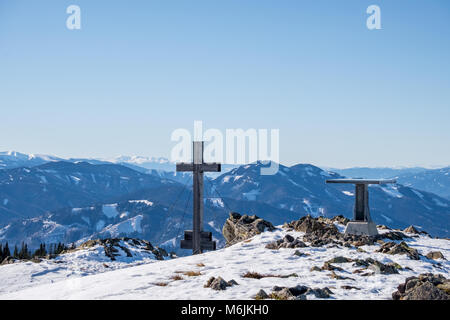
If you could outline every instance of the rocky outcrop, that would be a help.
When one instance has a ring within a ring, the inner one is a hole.
[[[318,217],[318,221],[321,222],[329,224],[338,223],[342,225],[346,226],[350,219],[347,218],[342,215],[339,215],[332,218]]]
[[[381,263],[381,262],[371,258],[368,258],[364,260],[358,259],[354,261],[354,266],[360,266],[372,271],[374,272],[371,274],[399,274],[398,270],[403,270],[403,269],[399,264],[392,262],[385,264]]]
[[[261,300],[268,299],[269,297],[269,296],[265,291],[261,289],[261,290],[258,291],[258,292],[254,297],[255,300]]]
[[[336,256],[338,257],[335,257],[327,261],[329,263],[347,263],[352,262],[355,260],[341,256]]]
[[[408,227],[403,230],[403,232],[414,234],[420,234],[420,233],[415,227],[411,225],[411,226]]]
[[[330,298],[331,294],[333,294],[333,292],[327,287],[323,288],[313,288],[315,289],[310,288],[307,290],[306,295],[311,294],[315,295],[317,297],[315,298],[323,299]]]
[[[403,232],[409,233],[412,234],[419,235],[423,234],[426,235],[430,235],[425,231],[419,230],[413,226],[412,225],[408,227],[403,230]]]
[[[268,249],[277,250],[281,248],[302,248],[306,247],[306,244],[299,239],[301,238],[295,238],[287,234],[284,238],[270,243],[265,246]]]
[[[342,216],[338,216],[333,218],[323,218],[325,217],[314,218],[308,215],[290,223],[286,223],[283,227],[289,230],[293,230],[306,233],[303,237],[303,241],[310,243],[310,246],[317,247],[332,244],[349,247],[353,246],[357,247],[365,245],[373,245],[378,241],[383,239],[394,240],[402,240],[409,237],[399,231],[391,231],[374,236],[353,235],[340,233],[334,223],[347,224],[349,220]]]
[[[297,220],[286,224],[283,226],[286,228],[305,233],[303,240],[311,243],[311,247],[312,246],[316,247],[331,243],[336,243],[341,239],[341,234],[333,223],[327,223],[319,221],[319,219],[313,218],[308,215]]]
[[[328,262],[325,262],[321,269],[321,270],[334,271],[345,271],[342,268],[335,266]]]
[[[157,260],[164,260],[164,257],[168,257],[169,255],[163,248],[154,247],[149,241],[143,240],[124,237],[122,238],[115,238],[101,239],[89,240],[83,243],[75,249],[66,251],[69,252],[78,250],[86,248],[90,248],[98,245],[103,246],[105,254],[108,257],[113,261],[117,259],[115,258],[120,255],[119,248],[125,253],[127,257],[132,257],[131,251],[125,246],[120,243],[126,242],[130,247],[135,247],[141,250],[147,251],[153,254]]]
[[[333,233],[338,233],[336,227],[331,227],[332,223],[327,223],[324,221],[331,221],[323,218],[320,219],[314,218],[309,215],[303,217],[298,220],[293,221],[284,225],[285,228],[292,229],[296,231],[303,232],[307,234],[317,232],[321,234],[327,231],[331,231]]]
[[[439,251],[432,251],[430,252],[425,256],[429,259],[436,260],[441,259],[445,260],[445,258],[443,254]]]
[[[250,216],[246,215],[240,215],[239,213],[231,212],[229,217],[224,224],[222,232],[224,237],[226,240],[226,247],[250,238],[265,231],[273,231],[275,228],[271,223],[258,217],[254,215]]]
[[[266,299],[268,298],[278,300],[307,300],[307,295],[311,294],[320,299],[325,299],[330,297],[333,293],[328,287],[320,288],[310,288],[306,286],[298,285],[294,287],[282,287],[276,286],[272,288],[272,293],[269,295],[262,290],[261,289],[255,297],[255,299]]]
[[[276,286],[272,288],[272,292],[269,297],[272,299],[279,300],[306,300],[306,292],[307,292],[309,288],[305,286],[299,285],[295,287],[282,287]]]
[[[377,274],[399,274],[398,270],[404,270],[399,264],[393,262],[384,264],[376,260],[371,258],[364,259],[352,259],[340,256],[337,256],[325,262],[322,268],[314,267],[310,271],[319,271],[323,270],[332,271],[344,271],[343,269],[332,264],[348,263],[353,262],[353,267],[363,267],[360,269],[355,273],[362,273],[365,269],[373,272],[366,275]]]
[[[220,276],[216,278],[215,277],[211,277],[204,286],[206,288],[210,288],[214,290],[220,291],[221,290],[225,290],[229,287],[230,287],[234,285],[238,285],[238,283],[234,280],[226,281],[221,277]]]
[[[405,254],[410,258],[415,260],[419,260],[420,258],[419,254],[417,250],[408,246],[405,242],[402,242],[398,244],[394,242],[388,242],[384,244],[383,244],[379,250],[376,251],[379,252],[393,255],[400,254]]]
[[[411,277],[406,279],[404,283],[400,284],[397,289],[392,295],[393,300],[450,300],[450,293],[449,289],[450,285],[450,281],[441,275],[436,275],[429,273],[427,274],[422,274],[417,277]]]
[[[1,265],[12,264],[16,261],[15,260],[13,257],[9,256],[5,258],[1,263]]]

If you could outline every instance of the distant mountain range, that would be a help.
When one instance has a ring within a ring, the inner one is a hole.
[[[341,176],[333,172],[328,172],[309,164],[301,164],[290,167],[280,166],[279,172],[273,176],[260,176],[259,171],[260,164],[238,167],[215,180],[217,189],[221,195],[235,199],[243,199],[267,203],[275,208],[286,209],[303,215],[308,214],[315,216],[333,216],[341,213],[351,219],[354,201],[354,187],[349,185],[326,184],[325,180],[331,178],[340,178]],[[448,235],[450,224],[450,201],[436,195],[399,184],[394,185],[374,186],[369,187],[370,194],[369,196],[371,215],[376,222],[382,224],[389,224],[396,227],[403,228],[408,225],[420,226],[437,235]]]
[[[343,176],[351,178],[366,178],[370,179],[383,178],[389,178],[396,177],[407,174],[416,174],[424,172],[430,170],[423,167],[410,167],[400,168],[378,167],[355,167],[342,169],[334,168],[323,167],[324,170],[326,170],[338,173]]]
[[[450,200],[450,167],[434,169],[429,169],[421,167],[401,168],[380,168],[356,167],[355,168],[339,169],[330,168],[329,170],[351,178],[396,178],[399,183],[421,190],[433,193]]]
[[[191,181],[189,174],[175,176],[174,172],[146,169],[145,173],[120,164],[95,164],[77,161],[71,162],[54,160],[37,166],[0,170],[0,241],[14,243],[26,241],[33,247],[42,242],[61,242],[69,243],[93,238],[129,236],[146,239],[157,245],[162,244],[168,248],[177,248],[184,229],[190,229],[192,220]],[[294,220],[306,214],[331,217],[340,213],[351,218],[354,199],[354,189],[348,185],[330,185],[325,183],[325,179],[342,177],[337,173],[326,171],[309,164],[301,164],[289,167],[281,165],[278,174],[271,176],[260,176],[261,162],[235,168],[216,177],[205,178],[205,229],[212,232],[219,245],[223,244],[221,228],[230,211],[257,215],[276,224]],[[370,206],[374,220],[378,223],[400,228],[414,225],[435,235],[448,237],[450,225],[450,201],[435,194],[418,190],[401,184],[370,187]]]
[[[419,189],[434,193],[440,196],[450,200],[450,167],[446,167],[441,169],[429,170],[417,173],[406,173],[398,176],[397,179],[399,183]]]
[[[0,152],[0,169],[11,169],[21,167],[30,167],[39,165],[54,161],[59,161],[64,160],[57,157],[46,155],[30,155],[17,152],[13,151],[8,151],[6,152]]]
[[[112,201],[121,196],[145,188],[154,187],[175,182],[139,172],[123,166],[108,164],[95,165],[85,162],[70,162],[56,161],[33,167],[26,167],[4,170],[0,170],[0,223],[8,222],[15,218],[21,218],[34,217],[53,210],[57,210],[66,207],[72,207],[85,206]]]
[[[150,240],[153,243],[164,243],[166,248],[175,248],[185,229],[191,229],[192,214],[191,183],[187,176],[184,184],[162,178],[158,175],[144,174],[120,165],[93,165],[86,163],[55,162],[36,167],[5,170],[1,174],[12,178],[11,183],[0,180],[0,214],[4,222],[0,232],[0,242],[7,241],[11,244],[26,241],[32,247],[36,247],[42,242],[48,243],[59,242],[70,243],[89,239],[127,236]],[[287,210],[275,208],[267,204],[253,201],[222,199],[211,193],[213,189],[213,181],[207,179],[205,187],[205,229],[212,232],[220,246],[224,243],[221,233],[222,224],[228,216],[229,210],[228,206],[253,214],[260,213],[278,223],[297,218],[299,214]],[[20,187],[27,195],[23,202],[12,196]],[[27,216],[11,215],[11,212],[27,212]]]
[[[155,175],[159,175],[162,178],[174,180],[182,183],[186,180],[185,177],[190,173],[175,173],[176,164],[163,157],[123,156],[106,159],[80,158],[73,158],[65,159],[50,155],[30,155],[8,150],[7,152],[0,152],[0,169],[10,169],[22,167],[32,167],[51,162],[60,161],[75,162],[86,162],[92,164],[116,164],[125,166],[139,172]],[[356,167],[343,169],[326,167],[322,167],[323,170],[337,173],[344,177],[357,178],[397,178],[399,183],[421,190],[433,193],[450,200],[450,167],[432,169],[428,169],[423,167],[403,167],[399,168],[379,167]],[[223,164],[222,167],[222,174],[240,166]],[[217,178],[221,173],[207,173],[211,177]]]

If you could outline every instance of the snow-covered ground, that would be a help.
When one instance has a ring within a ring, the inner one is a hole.
[[[51,260],[44,259],[39,263],[29,261],[10,264],[0,266],[0,295],[19,291],[27,288],[34,287],[45,284],[49,284],[61,281],[73,279],[115,270],[127,268],[151,262],[157,261],[153,253],[147,250],[143,250],[138,246],[132,245],[120,240],[120,245],[128,249],[133,257],[128,257],[126,253],[118,247],[115,247],[118,251],[114,261],[105,255],[104,248],[100,245],[96,245],[90,248],[86,248],[61,255]]]
[[[158,261],[147,258],[132,262],[111,262],[99,252],[98,259],[93,259],[87,251],[68,254],[60,258],[65,263],[57,263],[48,260],[37,265],[31,262],[0,266],[0,299],[251,299],[261,288],[270,294],[272,286],[291,286],[302,285],[314,288],[329,287],[333,293],[331,299],[391,299],[392,293],[407,277],[429,272],[439,273],[450,279],[450,241],[443,239],[434,239],[424,236],[407,240],[408,245],[418,250],[420,254],[425,255],[431,251],[441,251],[447,260],[433,261],[421,256],[421,260],[412,260],[405,255],[391,255],[374,252],[380,245],[360,247],[367,252],[361,252],[354,248],[336,247],[311,247],[292,249],[268,250],[264,245],[289,234],[295,237],[304,235],[299,232],[285,230],[280,227],[272,232],[266,232],[246,241],[227,248],[198,255],[162,261]],[[321,267],[325,261],[338,256],[361,259],[372,258],[384,263],[395,262],[412,270],[402,270],[397,274],[388,275],[378,274],[363,277],[359,274],[351,273],[358,267],[353,267],[351,263],[335,264],[346,271],[334,271],[339,275],[355,279],[339,280],[330,278],[331,271],[309,271],[314,266]],[[227,288],[224,292],[202,287],[211,276],[220,276],[227,281],[234,279],[240,284]],[[262,274],[285,275],[296,273],[299,277],[279,278],[274,277],[255,279],[242,277],[248,270]],[[190,271],[201,272],[199,276],[188,276],[183,273]],[[305,256],[293,255],[296,250],[308,255]],[[343,289],[342,286],[352,286],[360,289]],[[183,280],[172,280],[175,275],[181,276]],[[308,295],[307,299],[315,299],[314,295]],[[110,268],[103,267],[105,262]]]

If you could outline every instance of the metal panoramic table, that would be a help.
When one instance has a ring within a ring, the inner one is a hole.
[[[348,223],[346,227],[345,233],[349,234],[366,235],[373,236],[378,234],[375,223],[371,219],[369,207],[369,200],[368,185],[373,184],[383,185],[384,184],[392,184],[398,182],[394,179],[330,179],[325,181],[327,183],[350,184],[355,184],[355,200],[353,220]]]

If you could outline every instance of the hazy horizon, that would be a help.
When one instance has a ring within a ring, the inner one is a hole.
[[[110,157],[72,156],[68,156],[64,157],[56,154],[38,153],[28,153],[15,150],[0,150],[0,155],[2,155],[15,152],[21,154],[31,156],[31,155],[38,156],[52,156],[63,160],[76,159],[96,160],[109,161],[115,160],[118,158],[122,157],[154,159],[162,159],[170,161],[169,157],[153,155],[133,154],[123,154]],[[415,168],[434,169],[438,169],[450,167],[450,164],[430,165],[421,165],[401,166],[403,165],[395,166],[359,166],[339,167],[335,167],[327,165],[321,165],[317,164],[298,161],[299,162],[287,163],[281,162],[279,163],[285,166],[290,166],[300,164],[311,164],[326,170],[339,169],[337,170],[352,169],[362,169],[366,168],[373,169],[411,169]],[[247,165],[245,164],[235,164],[238,165]]]

